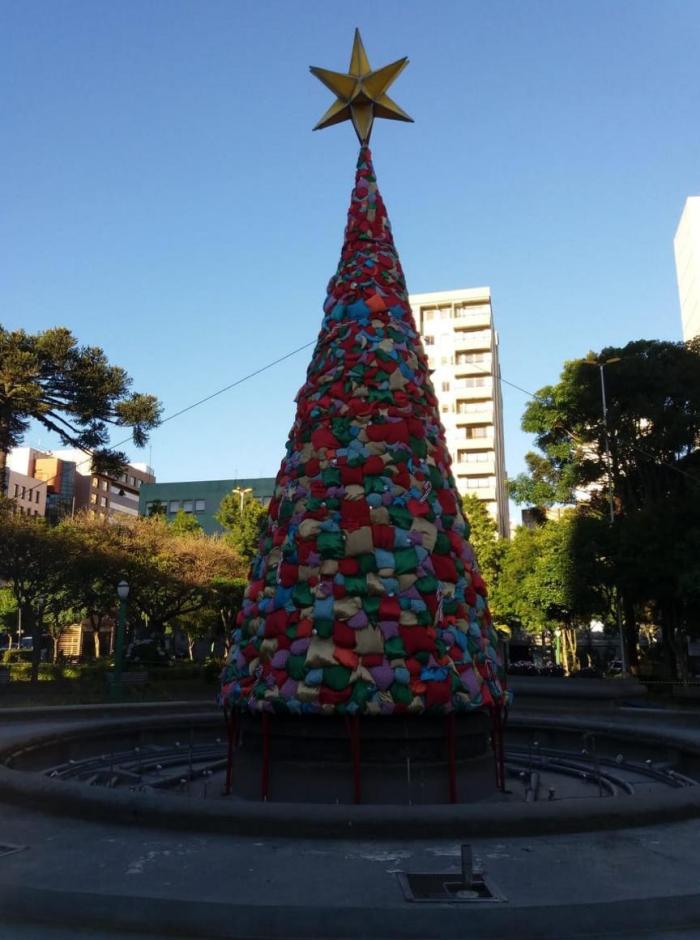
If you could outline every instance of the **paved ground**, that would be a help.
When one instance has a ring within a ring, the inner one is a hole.
[[[625,830],[532,838],[477,839],[472,842],[473,852],[507,902],[499,905],[418,905],[405,901],[397,872],[458,872],[460,847],[457,841],[441,840],[363,842],[356,841],[260,839],[149,829],[51,816],[15,807],[0,808],[0,844],[24,846],[20,851],[0,856],[0,937],[4,940],[65,940],[76,938],[154,940],[158,937],[363,937],[468,937],[477,940],[509,935],[537,940],[585,937],[602,939],[633,937],[642,940],[699,940],[700,926],[700,820]],[[623,719],[682,728],[690,740],[700,740],[700,722],[696,714],[635,714]],[[25,722],[5,722],[0,730],[0,743],[27,731]],[[32,732],[49,731],[51,722],[31,722]]]

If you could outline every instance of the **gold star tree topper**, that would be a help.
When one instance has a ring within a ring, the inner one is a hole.
[[[371,134],[374,118],[378,117],[394,120],[412,122],[412,118],[405,112],[386,94],[387,90],[409,62],[406,57],[375,71],[371,70],[358,28],[356,28],[348,74],[340,73],[317,67],[311,66],[310,71],[338,97],[313,129],[318,130],[347,120],[351,120],[361,144],[367,144]]]

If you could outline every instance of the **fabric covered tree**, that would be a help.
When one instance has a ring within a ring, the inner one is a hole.
[[[321,330],[304,385],[297,396],[297,411],[269,510],[266,526],[235,629],[230,657],[222,678],[222,701],[234,708],[256,712],[345,714],[448,713],[492,705],[503,698],[495,636],[487,604],[486,590],[469,543],[426,358],[409,305],[405,282],[367,145],[361,147],[339,266],[329,285]]]

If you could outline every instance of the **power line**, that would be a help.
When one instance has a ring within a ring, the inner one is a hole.
[[[300,346],[280,357],[255,370],[214,392],[169,415],[159,422],[157,428],[207,402],[257,376],[292,357],[310,346],[315,344],[317,340],[313,340]],[[47,480],[38,481],[34,486],[25,489],[25,493],[31,493],[43,483],[49,483],[56,479],[55,475]],[[110,446],[113,450],[132,440],[130,436]],[[87,455],[85,459],[76,463],[76,468],[92,460],[92,455]]]
[[[644,449],[637,444],[631,443],[630,447],[647,458],[672,470],[700,485],[700,478],[690,473],[675,465],[661,459],[656,455]],[[548,404],[545,398],[499,376],[499,380],[503,383],[521,392],[530,398],[544,404]],[[560,429],[572,439],[576,443],[585,447],[588,442],[583,441],[572,431],[563,425],[559,425]],[[477,369],[487,375],[492,377],[492,372],[488,370],[483,369],[474,363],[469,363],[468,365]]]
[[[177,411],[163,419],[157,427],[161,426],[238,386],[270,369],[315,344],[318,340],[313,340],[298,347],[284,355],[251,372],[231,383]],[[632,449],[643,455],[691,480],[695,483],[700,484],[699,478],[676,466],[660,459],[636,444],[631,444]],[[509,386],[522,393],[529,398],[546,404],[546,400],[537,394],[499,375],[498,379],[504,384]],[[582,446],[586,446],[586,442],[582,441],[574,432],[562,425],[561,429],[576,443]],[[486,375],[493,377],[492,371],[481,367],[475,363],[464,363],[470,367]],[[112,449],[127,443],[131,440],[130,436],[112,445]],[[78,462],[75,466],[81,466],[91,460],[93,456],[89,455],[82,461]],[[25,492],[31,492],[47,481],[40,481]]]

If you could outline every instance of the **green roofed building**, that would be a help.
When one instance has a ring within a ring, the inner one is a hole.
[[[150,516],[155,504],[159,505],[169,518],[173,518],[180,510],[195,516],[206,533],[211,534],[223,532],[223,528],[215,518],[222,500],[230,491],[237,490],[242,494],[242,499],[250,489],[254,497],[267,506],[274,494],[275,478],[266,478],[193,481],[145,484],[141,487],[139,495],[139,515]]]

